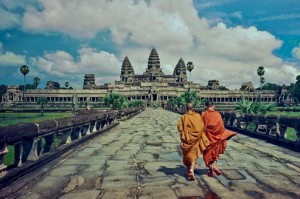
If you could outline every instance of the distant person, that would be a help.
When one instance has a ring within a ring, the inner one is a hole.
[[[186,114],[182,116],[181,117],[178,123],[178,130],[180,134],[181,143],[181,147],[183,155],[183,162],[184,164],[187,168],[187,173],[190,180],[195,180],[194,169],[198,158],[203,152],[206,148],[207,144],[208,146],[209,144],[207,137],[203,134],[204,124],[199,113],[194,112],[193,107],[194,106],[190,103],[186,105]]]
[[[219,158],[219,155],[224,153],[226,146],[226,140],[228,140],[232,137],[236,135],[238,133],[225,129],[223,121],[220,113],[214,110],[214,106],[213,102],[209,101],[205,103],[205,108],[206,110],[201,113],[202,120],[204,123],[205,129],[204,127],[204,132],[211,143],[203,153],[203,157],[205,164],[209,169],[208,173],[207,174],[208,176],[213,177],[214,173],[217,175],[221,175],[221,172],[217,167],[216,163]]]

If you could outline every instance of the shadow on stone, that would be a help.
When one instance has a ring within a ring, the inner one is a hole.
[[[208,192],[203,196],[185,196],[187,197],[183,196],[179,197],[178,199],[220,199],[220,197],[215,193],[210,191]]]
[[[172,175],[176,174],[180,176],[184,177],[188,179],[187,176],[186,171],[186,167],[182,165],[178,165],[174,168],[170,168],[163,166],[162,166],[157,170],[160,172],[162,172],[166,174],[167,175]],[[202,175],[206,174],[207,170],[208,169],[195,169],[195,175]]]
[[[163,166],[160,167],[157,171],[165,173],[167,175],[172,175],[176,174],[184,177],[188,177],[186,175],[186,168],[182,165],[178,165],[174,168],[170,168]]]

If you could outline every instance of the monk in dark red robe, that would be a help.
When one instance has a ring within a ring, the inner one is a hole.
[[[217,167],[216,163],[219,158],[219,155],[224,153],[224,152],[226,148],[226,140],[228,140],[232,137],[236,135],[238,133],[225,129],[223,121],[221,116],[219,112],[215,111],[214,108],[213,102],[209,101],[205,103],[206,111],[202,112],[201,115],[203,121],[205,126],[204,128],[204,132],[208,138],[211,143],[203,153],[203,157],[205,164],[209,169],[208,176],[212,177],[214,172],[217,175],[221,175],[221,172]]]
[[[194,171],[195,165],[198,158],[203,152],[206,148],[206,146],[210,144],[208,140],[204,134],[203,133],[204,125],[202,121],[201,117],[199,113],[193,111],[193,105],[191,104],[187,104],[186,108],[187,110],[186,114],[182,116],[181,117],[178,123],[178,130],[180,134],[182,152],[183,154],[183,162],[184,164],[187,168],[188,175],[190,180],[195,180]]]

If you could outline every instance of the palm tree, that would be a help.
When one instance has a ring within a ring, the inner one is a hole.
[[[28,66],[27,65],[23,65],[20,67],[20,71],[24,76],[24,80],[23,95],[23,105],[24,107],[24,102],[25,98],[24,100],[25,94],[25,88],[26,76],[29,72],[30,71]]]
[[[187,70],[189,71],[190,75],[190,82],[191,80],[191,73],[194,67],[193,63],[192,62],[188,62],[187,65]]]
[[[264,83],[264,79],[262,76],[264,75],[265,71],[263,66],[259,66],[257,70],[257,73],[260,77],[260,81],[261,85],[260,89],[262,90],[262,84]],[[263,80],[261,79],[263,78]],[[263,83],[261,82],[263,81]]]
[[[35,85],[36,89],[37,87],[40,82],[40,78],[39,77],[35,77],[34,79],[34,83],[33,84]]]
[[[259,66],[257,70],[257,73],[259,76],[263,76],[265,72],[264,67],[263,66]]]
[[[41,105],[41,115],[43,118],[44,114],[44,110],[43,112],[44,108],[44,104],[45,106],[48,102],[47,98],[45,97],[39,97],[37,101],[37,104]]]
[[[265,82],[265,78],[264,77],[260,77],[260,82],[262,86]]]
[[[65,87],[68,88],[69,86],[69,82],[67,82],[69,81],[65,82]]]

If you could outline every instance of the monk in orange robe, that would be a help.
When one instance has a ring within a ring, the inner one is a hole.
[[[198,158],[203,152],[206,148],[206,146],[210,144],[208,140],[209,139],[201,137],[205,134],[203,134],[204,124],[202,121],[200,114],[193,111],[193,106],[190,102],[186,107],[187,111],[185,115],[181,116],[181,117],[178,123],[178,130],[180,134],[182,152],[183,154],[183,162],[184,164],[187,168],[188,176],[190,180],[195,180],[194,170],[196,162]]]
[[[205,126],[204,132],[208,138],[211,143],[203,153],[203,157],[205,164],[209,169],[209,172],[206,174],[211,177],[215,174],[212,173],[215,173],[217,175],[221,175],[221,172],[217,167],[216,163],[219,158],[219,155],[224,153],[226,146],[226,140],[228,140],[232,137],[236,135],[238,133],[225,129],[223,121],[221,116],[219,112],[215,111],[214,108],[213,102],[209,101],[205,103],[206,111],[202,112],[201,115],[203,121]]]

